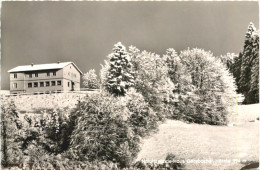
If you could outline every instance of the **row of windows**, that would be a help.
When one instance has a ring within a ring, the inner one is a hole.
[[[56,76],[56,71],[52,72],[52,75],[55,76]],[[30,74],[28,75],[30,79],[31,78],[33,77],[33,74]],[[38,77],[38,73],[34,73],[34,77]],[[50,76],[50,72],[49,72],[46,73],[48,78]],[[14,76],[14,78],[17,78],[17,73],[15,73]]]
[[[28,88],[37,87],[43,87],[56,86],[57,83],[57,86],[61,86],[61,82],[59,79],[59,82],[58,80],[56,84],[56,81],[51,81],[41,82],[37,83],[39,82],[28,83]]]
[[[39,77],[38,76],[38,73],[33,73],[35,74],[31,74],[28,75],[29,78],[32,78],[33,76],[34,75],[34,77]],[[68,72],[68,75],[71,75],[71,77],[76,77],[76,74]],[[48,77],[51,75],[50,72],[45,73],[47,74],[47,78]],[[56,72],[52,72],[52,76],[56,76]],[[15,73],[14,76],[15,80],[17,77],[17,73]]]
[[[28,88],[37,87],[49,87],[50,85],[52,86],[56,86],[57,83],[57,86],[61,86],[61,82],[59,79],[56,84],[56,81],[51,81],[41,82],[37,83],[39,82],[28,83]],[[13,83],[13,87],[15,90],[18,86],[17,85],[17,83]],[[70,87],[70,82],[68,82],[68,87]]]

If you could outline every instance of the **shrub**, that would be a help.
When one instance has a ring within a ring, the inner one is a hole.
[[[5,167],[12,164],[12,165],[16,165],[22,162],[22,153],[19,147],[19,142],[17,142],[15,137],[19,134],[17,132],[23,128],[21,121],[19,119],[18,113],[13,101],[1,105],[1,144],[2,158],[1,162],[4,167]]]
[[[167,164],[169,164],[165,166],[168,167],[169,167],[173,169],[183,169],[185,166],[185,164],[183,163],[180,162],[185,160],[181,160],[181,159],[177,161],[176,159],[175,161],[176,157],[174,154],[170,153],[168,153],[165,159]]]
[[[145,160],[137,161],[133,166],[134,168],[141,169],[161,169],[170,170],[175,169],[173,170],[181,169],[185,169],[185,160],[183,159],[174,159],[176,158],[174,154],[170,153],[168,153],[165,159],[165,161],[161,162],[146,162]]]
[[[81,161],[110,161],[119,163],[122,166],[127,166],[131,163],[133,159],[137,154],[139,150],[139,145],[140,137],[134,133],[133,129],[129,125],[127,121],[130,115],[128,110],[125,105],[125,99],[118,97],[114,97],[109,94],[105,93],[102,93],[91,96],[86,95],[85,101],[80,102],[77,107],[76,112],[78,116],[76,120],[77,124],[76,128],[73,132],[71,139],[71,148],[70,152],[73,159]]]
[[[155,112],[150,108],[148,103],[146,102],[145,101],[143,97],[140,93],[137,93],[135,89],[132,88],[128,90],[128,92],[126,94],[126,106],[128,109],[130,113],[130,117],[128,118],[129,124],[132,128],[136,135],[143,137],[147,135],[152,131],[157,129],[157,125],[158,119]]]
[[[28,148],[32,142],[36,141],[38,145],[41,145],[44,150],[45,151],[51,154],[57,154],[63,152],[68,149],[69,145],[69,138],[72,131],[71,127],[69,125],[69,112],[67,112],[63,110],[57,109],[51,109],[53,110],[44,111],[39,115],[33,115],[29,116],[25,114],[24,119],[25,120],[23,124],[24,126],[23,130],[21,130],[19,140],[22,141],[22,148],[25,152]]]
[[[69,112],[65,112],[64,110],[53,110],[43,111],[37,110],[43,114],[19,114],[16,110],[16,108],[13,102],[9,103],[5,103],[2,107],[2,124],[1,128],[2,132],[2,151],[3,155],[2,160],[2,165],[6,166],[26,164],[29,164],[30,166],[39,160],[45,159],[51,155],[56,155],[63,152],[67,150],[69,146],[70,133],[72,132],[72,128],[69,125]]]

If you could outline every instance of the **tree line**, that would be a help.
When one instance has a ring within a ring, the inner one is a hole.
[[[245,35],[245,39],[243,51],[237,55],[233,53],[228,53],[225,55],[217,56],[224,64],[235,79],[235,83],[237,87],[237,93],[244,95],[244,99],[243,103],[248,104],[259,103],[259,44],[259,32],[256,28],[253,23],[250,23],[248,27],[247,31]],[[88,88],[99,88],[103,80],[98,80],[97,76],[94,69],[92,69],[84,75],[83,80],[83,85]],[[114,67],[120,63],[114,63],[114,61],[119,59],[114,56],[111,59],[111,61],[104,61],[107,62],[111,62],[116,65],[112,66]],[[120,72],[114,73],[112,72],[116,71],[120,71],[121,70],[111,69],[109,74],[120,74]],[[177,73],[174,72],[177,70],[172,70],[169,74],[170,78]],[[107,86],[112,86],[108,84],[113,83],[114,79],[110,77],[110,79]],[[114,90],[119,92],[119,89],[115,90]],[[127,88],[129,85],[124,86]],[[126,60],[121,58],[120,60]],[[121,86],[117,88],[122,88]],[[102,79],[102,73],[101,74]],[[128,63],[131,64],[133,63]]]

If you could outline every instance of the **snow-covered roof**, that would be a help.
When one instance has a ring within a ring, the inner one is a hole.
[[[81,74],[83,74],[77,66],[72,62],[57,62],[57,63],[41,64],[34,64],[28,65],[18,66],[12,69],[11,69],[8,71],[9,73],[14,72],[21,72],[30,71],[43,70],[60,69],[61,69],[70,64],[73,64],[75,67],[80,73]]]

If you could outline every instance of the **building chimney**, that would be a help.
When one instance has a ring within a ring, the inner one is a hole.
[[[35,63],[31,63],[32,68],[34,64]]]

